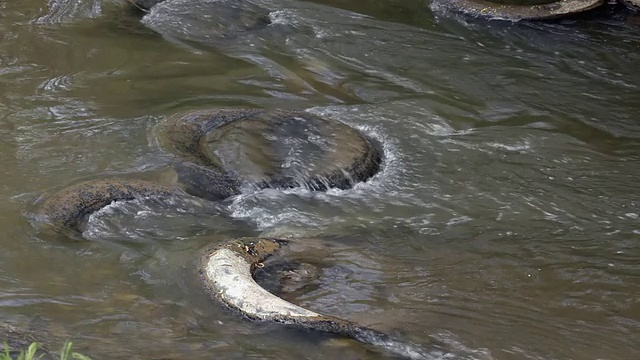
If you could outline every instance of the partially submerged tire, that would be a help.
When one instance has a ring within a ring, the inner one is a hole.
[[[576,14],[596,8],[604,4],[605,0],[564,0],[548,1],[540,0],[536,1],[516,0],[487,1],[483,0],[446,0],[449,6],[458,11],[472,16],[485,18],[515,21],[522,20],[540,20],[553,19]]]
[[[127,0],[131,9],[139,15],[144,15],[143,23],[155,31],[172,38],[183,38],[190,41],[200,37],[206,42],[218,39],[234,39],[243,34],[267,28],[271,23],[269,10],[250,1],[226,0],[205,1],[183,0],[175,0],[168,2],[161,0]]]
[[[381,159],[380,151],[366,137],[356,130],[340,122],[330,121],[305,112],[276,110],[272,111],[257,109],[220,109],[189,112],[172,117],[160,127],[160,142],[164,148],[176,155],[181,161],[190,165],[192,169],[197,168],[213,171],[217,178],[236,179],[237,183],[229,185],[228,193],[238,186],[289,188],[300,186],[319,191],[335,188],[346,189],[373,176],[379,170]],[[190,184],[185,190],[193,194]],[[207,182],[207,176],[202,176],[203,181]],[[197,182],[191,177],[192,185]]]
[[[143,180],[131,179],[101,179],[97,180],[87,181],[72,185],[57,192],[47,199],[42,206],[41,212],[55,228],[78,229],[79,225],[91,214],[116,201],[124,201],[155,197],[169,197],[177,191],[173,188]]]
[[[411,359],[427,359],[429,354],[419,347],[397,340],[386,334],[351,321],[318,313],[301,307],[286,301],[268,292],[254,281],[252,274],[265,260],[287,244],[287,240],[264,238],[233,239],[222,245],[214,245],[203,249],[198,265],[200,277],[204,288],[213,299],[253,320],[265,322],[273,322],[316,331],[331,333],[352,338],[361,342],[379,347],[389,352]]]

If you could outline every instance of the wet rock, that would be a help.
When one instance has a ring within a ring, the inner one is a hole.
[[[356,183],[367,180],[379,170],[381,159],[380,151],[361,133],[345,124],[324,119],[304,112],[276,110],[272,111],[257,109],[220,109],[189,112],[172,117],[160,127],[160,144],[190,166],[185,176],[184,165],[178,165],[179,180],[190,194],[202,196],[200,189],[207,187],[198,184],[211,182],[206,171],[212,171],[216,182],[226,183],[232,179],[237,179],[238,183],[227,190],[232,192],[234,186],[247,185],[257,188],[289,188],[301,186],[309,189],[322,191],[331,188],[348,189]]]
[[[553,19],[576,14],[596,8],[604,4],[605,0],[561,0],[538,4],[526,4],[526,1],[510,0],[497,1],[471,0],[448,0],[449,6],[463,13],[477,17],[515,21],[522,20],[538,20]]]
[[[102,179],[83,182],[70,186],[59,191],[46,200],[41,208],[41,212],[55,228],[77,228],[86,217],[115,201],[122,201],[153,197],[165,197],[175,194],[176,189],[147,181],[134,179]]]

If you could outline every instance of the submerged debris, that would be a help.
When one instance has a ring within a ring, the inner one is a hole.
[[[282,247],[287,244],[288,240],[265,238],[234,239],[221,246],[210,246],[203,251],[199,263],[199,271],[204,287],[214,299],[239,312],[247,318],[260,321],[280,323],[311,330],[331,333],[352,338],[361,342],[379,347],[386,351],[408,359],[430,359],[434,353],[440,354],[441,350],[435,348],[430,351],[394,338],[386,334],[351,321],[311,311],[284,300],[270,293],[255,282],[252,276],[253,272],[264,260],[273,255]]]
[[[327,120],[308,113],[296,111],[249,109],[218,109],[194,111],[173,116],[160,126],[160,142],[164,148],[176,155],[181,160],[176,166],[179,180],[190,194],[211,199],[221,199],[220,193],[234,193],[241,184],[256,188],[281,188],[304,187],[318,192],[333,188],[346,189],[373,176],[380,168],[381,154],[371,141],[355,129],[343,123]]]

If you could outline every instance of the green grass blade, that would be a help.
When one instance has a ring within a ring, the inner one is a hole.
[[[2,360],[10,360],[9,346],[7,342],[4,342],[4,352]]]
[[[93,360],[90,357],[83,355],[79,353],[75,353],[75,351],[72,355],[73,359],[84,360]]]
[[[37,360],[35,356],[40,346],[40,344],[36,342],[33,342],[28,348],[26,353],[25,356],[25,360]]]
[[[68,341],[63,345],[60,356],[60,360],[67,360],[71,359],[71,352],[72,342],[70,341]]]

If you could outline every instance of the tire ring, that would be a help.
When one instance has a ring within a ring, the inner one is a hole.
[[[178,179],[185,187],[185,191],[196,196],[204,196],[202,189],[210,187],[205,184],[212,182],[217,184],[210,195],[205,197],[217,199],[239,193],[239,188],[243,185],[249,185],[255,188],[291,188],[301,186],[317,191],[324,191],[330,188],[348,189],[358,182],[366,181],[380,169],[381,155],[378,149],[364,136],[356,130],[340,122],[332,122],[305,112],[277,110],[269,111],[258,109],[219,109],[196,111],[174,116],[161,126],[160,142],[163,147],[182,160],[177,166]],[[324,152],[319,160],[320,165],[305,174],[283,171],[277,171],[260,179],[248,179],[237,170],[225,168],[224,161],[204,152],[207,137],[223,138],[229,124],[245,120],[251,126],[263,126],[263,130],[268,131],[288,125],[305,122],[320,126],[320,131],[324,131],[323,136],[331,138],[332,142],[330,149]],[[185,168],[189,174],[185,176]]]
[[[424,359],[429,358],[424,348],[399,340],[384,333],[348,320],[311,311],[288,302],[268,292],[254,281],[253,272],[269,257],[288,244],[287,240],[264,238],[233,239],[221,245],[210,245],[202,251],[199,258],[198,271],[203,287],[214,300],[252,320],[285,324],[304,329],[329,333],[352,338],[363,343],[379,347],[388,352],[410,359]],[[153,197],[168,197],[176,194],[176,189],[143,180],[131,179],[103,179],[82,182],[65,188],[57,192],[44,202],[41,211],[58,230],[71,229],[78,230],[80,223],[89,215],[116,201],[123,201]],[[13,328],[0,329],[0,335],[4,332]],[[42,354],[48,356],[45,349]]]
[[[348,320],[311,311],[288,302],[268,292],[254,281],[253,272],[267,258],[289,243],[286,239],[234,239],[222,245],[211,245],[204,250],[199,258],[198,271],[204,288],[213,299],[253,320],[286,324],[304,329],[329,333],[352,338],[363,343],[373,345],[400,356],[411,359],[426,359],[428,354],[423,348],[394,338],[384,333]],[[177,189],[143,180],[131,179],[101,179],[82,182],[67,187],[55,193],[44,202],[41,212],[57,230],[73,229],[78,230],[81,223],[88,216],[115,201],[125,201],[143,198],[158,197],[168,197],[176,194]]]
[[[304,329],[335,334],[352,338],[363,343],[380,347],[391,353],[410,359],[425,359],[432,358],[424,348],[396,339],[384,333],[348,320],[311,311],[291,303],[268,292],[253,280],[253,272],[269,257],[288,244],[288,240],[267,238],[244,238],[229,241],[222,245],[207,246],[202,252],[199,261],[198,270],[204,289],[213,299],[238,312],[248,319],[264,322],[280,323]]]
[[[471,16],[483,18],[494,19],[517,21],[522,20],[540,20],[553,19],[575,14],[593,9],[604,4],[604,0],[560,0],[545,4],[535,5],[513,5],[503,4],[482,0],[448,0],[448,5],[458,11]]]
[[[232,39],[243,34],[243,33],[256,31],[267,28],[271,24],[271,20],[269,16],[269,10],[250,1],[224,0],[218,0],[215,5],[218,18],[211,28],[208,29],[215,38],[222,39]],[[180,3],[172,4],[176,6],[154,8],[166,0],[125,0],[133,14],[141,17],[152,11],[152,8],[157,9],[156,16],[164,16],[173,17],[176,12],[184,14],[184,10],[189,9],[196,5],[187,1]],[[155,30],[161,33],[162,26]],[[198,14],[197,9],[193,14]]]
[[[115,201],[125,201],[153,197],[167,197],[176,193],[176,189],[144,180],[132,179],[102,179],[82,182],[65,188],[57,192],[45,201],[40,211],[56,229],[65,229],[63,228],[78,230],[81,223],[88,216]]]

